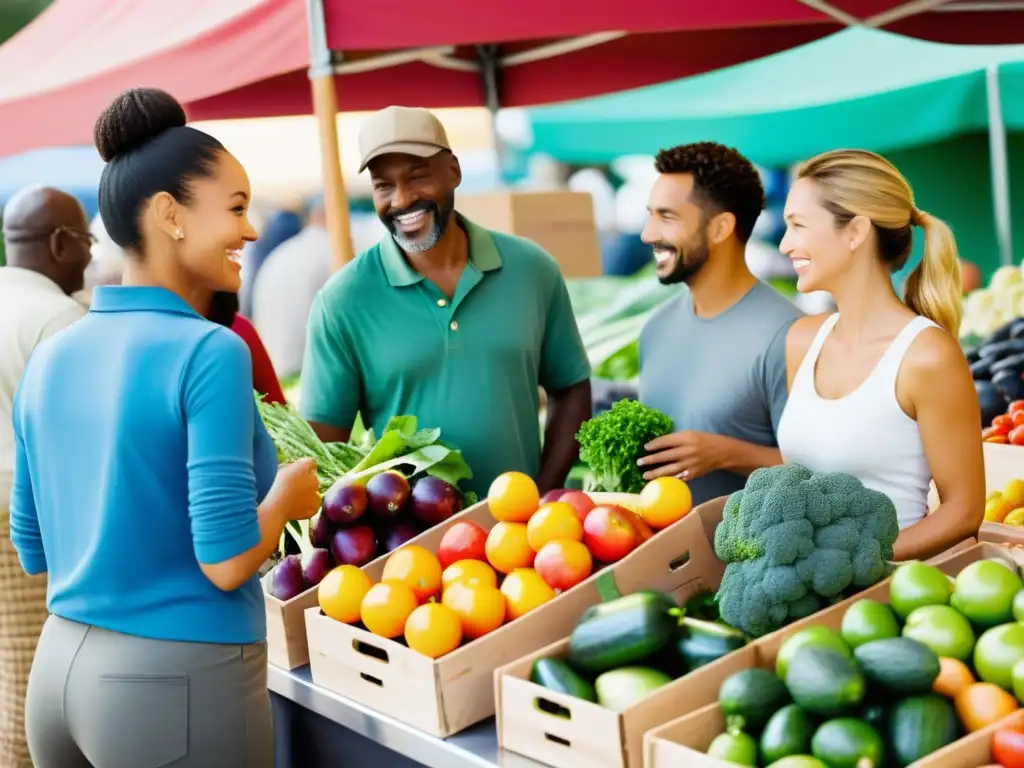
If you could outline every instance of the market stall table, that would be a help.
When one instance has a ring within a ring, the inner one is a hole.
[[[419,766],[439,768],[546,768],[539,763],[498,748],[494,718],[490,718],[447,739],[434,737],[314,684],[308,666],[289,671],[270,664],[268,668],[268,685],[273,699],[276,755],[274,768],[309,768],[374,765],[380,768],[415,768]]]

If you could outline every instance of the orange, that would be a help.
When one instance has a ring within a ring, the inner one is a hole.
[[[361,606],[360,617],[367,630],[376,635],[387,638],[394,638],[402,635],[408,618],[419,604],[413,589],[401,582],[391,582],[383,581],[371,587],[364,597]]]
[[[429,603],[417,607],[409,616],[405,624],[404,635],[409,648],[434,659],[438,658],[458,648],[462,638],[462,625],[460,617],[453,609],[438,603]]]
[[[581,541],[583,537],[583,527],[575,508],[570,504],[563,502],[552,502],[542,506],[530,519],[527,524],[527,533],[528,543],[531,549],[537,552],[547,543],[554,540],[570,540]]]
[[[500,590],[505,596],[507,604],[507,620],[513,620],[540,606],[555,597],[555,592],[541,577],[533,568],[518,568],[513,571],[504,579]]]
[[[647,524],[656,530],[665,528],[688,514],[692,507],[692,495],[686,483],[676,477],[661,477],[647,483],[640,494],[640,515]]]
[[[523,523],[505,522],[499,522],[491,530],[488,535],[485,546],[485,550],[488,561],[497,571],[506,574],[517,568],[531,566],[535,555],[528,542],[527,525]]]
[[[500,627],[504,622],[506,615],[506,597],[496,588],[481,586],[474,586],[461,582],[452,585],[444,594],[443,604],[457,613],[461,621],[463,636],[469,639],[480,637]]]
[[[485,562],[474,560],[465,559],[454,562],[442,572],[442,589],[446,590],[451,584],[462,581],[476,585],[497,587],[497,575],[493,568]]]
[[[963,689],[955,698],[955,709],[966,731],[972,733],[996,722],[1016,711],[1019,707],[1017,700],[1010,694],[995,684],[987,683],[974,683]]]
[[[487,500],[489,508],[494,518],[500,521],[525,523],[537,509],[540,502],[539,490],[532,478],[522,472],[507,472],[495,478],[490,487]]]
[[[438,557],[422,546],[408,545],[395,550],[384,564],[381,581],[399,581],[410,587],[416,595],[418,601],[422,603],[439,594],[442,581],[442,569]]]
[[[318,587],[318,603],[324,615],[341,622],[351,624],[357,623],[360,619],[361,605],[364,597],[371,588],[372,584],[368,576],[359,568],[353,565],[342,565],[333,569],[323,578]]]

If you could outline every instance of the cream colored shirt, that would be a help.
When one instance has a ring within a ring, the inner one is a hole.
[[[54,282],[37,272],[15,267],[0,267],[0,510],[6,510],[9,504],[14,464],[14,437],[12,423],[12,403],[20,378],[31,353],[41,341],[72,324],[86,314],[86,308],[65,294]]]

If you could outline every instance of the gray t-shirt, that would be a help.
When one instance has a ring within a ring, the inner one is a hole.
[[[787,400],[785,345],[787,329],[802,313],[792,302],[764,283],[758,282],[739,302],[713,318],[695,316],[689,291],[685,289],[651,317],[640,333],[640,401],[671,416],[676,431],[693,430],[727,436],[759,445],[777,446],[775,432]],[[743,488],[746,477],[720,469],[689,482],[695,505]]]

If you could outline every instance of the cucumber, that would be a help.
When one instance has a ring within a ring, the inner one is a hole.
[[[762,727],[777,710],[789,703],[789,696],[782,681],[770,671],[758,668],[749,668],[733,674],[722,683],[719,692],[719,705],[726,718],[742,718],[741,727],[753,731]]]
[[[663,672],[647,667],[634,666],[620,668],[603,673],[595,681],[598,702],[601,706],[617,712],[622,712],[655,690],[671,682],[672,678]]]
[[[655,655],[672,640],[678,627],[680,610],[669,595],[651,590],[645,590],[588,608],[571,634],[568,657],[569,664],[581,672],[598,674],[617,668],[638,664]]]
[[[940,673],[939,657],[928,647],[913,639],[901,637],[866,642],[854,650],[854,658],[867,680],[896,693],[917,694],[929,692]]]
[[[789,664],[785,684],[794,702],[810,713],[828,717],[837,716],[862,703],[866,693],[866,680],[853,660],[831,648],[809,646],[800,649]]]
[[[564,661],[560,659],[544,658],[535,661],[531,669],[530,680],[543,687],[556,692],[597,703],[597,695],[593,684],[578,673]]]
[[[810,749],[813,727],[810,719],[806,712],[793,703],[777,711],[768,721],[761,735],[760,742],[760,752],[761,760],[765,765],[792,755],[806,754]]]
[[[733,628],[705,621],[688,618],[684,618],[679,630],[676,649],[685,666],[686,672],[691,672],[745,646],[749,640],[743,633]]]
[[[951,743],[959,737],[960,728],[953,705],[946,699],[936,694],[926,694],[907,698],[895,703],[888,714],[886,724],[886,740],[890,747],[890,762],[902,768]]]
[[[828,721],[818,728],[812,739],[812,754],[832,768],[880,768],[884,765],[885,751],[882,737],[874,727],[856,718],[840,718]]]

